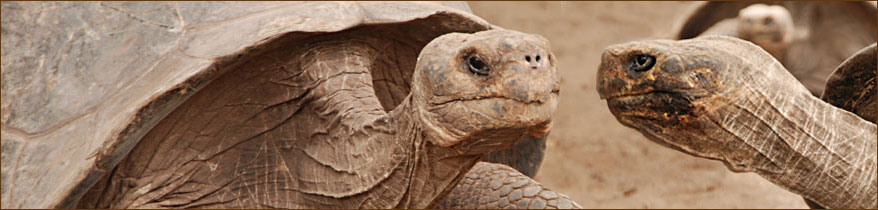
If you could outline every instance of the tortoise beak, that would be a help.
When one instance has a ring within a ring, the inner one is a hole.
[[[623,50],[625,46],[615,45],[604,49],[601,60],[597,73],[597,90],[601,99],[606,99],[623,96],[643,94],[653,91],[653,80],[649,80],[653,71],[639,72],[630,71],[624,67],[624,58],[626,57]]]

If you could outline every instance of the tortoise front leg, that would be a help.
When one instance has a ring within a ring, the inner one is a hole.
[[[506,165],[484,162],[478,162],[462,179],[443,202],[439,204],[438,209],[495,209],[506,208],[529,209],[559,209],[581,208],[578,204],[565,195],[551,191],[529,177]]]

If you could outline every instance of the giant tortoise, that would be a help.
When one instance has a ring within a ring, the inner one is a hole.
[[[874,44],[861,51],[839,66],[827,84],[824,101],[814,96],[768,53],[750,42],[728,36],[712,35],[683,41],[659,40],[637,41],[608,47],[604,52],[598,74],[599,82],[598,92],[620,123],[635,129],[654,142],[699,157],[720,160],[731,170],[737,172],[755,172],[779,186],[802,196],[820,206],[832,208],[878,208],[878,178],[876,125],[854,113],[862,113],[863,117],[874,120],[876,100],[876,53]]]
[[[519,151],[530,151],[546,137],[557,101],[559,85],[554,58],[544,37],[497,28],[470,13],[464,3],[372,2],[2,2],[2,190],[3,208],[176,208],[299,207],[322,208],[421,208],[438,206],[461,179],[467,183],[492,182],[455,191],[465,193],[487,187],[480,196],[513,198],[494,190],[496,180],[527,180],[522,186],[515,182],[498,183],[527,193],[528,197],[516,197],[516,207],[576,207],[566,196],[556,196],[514,169],[502,165],[477,162],[486,154],[519,145],[524,148],[496,159],[513,166]],[[527,171],[535,172],[539,158],[525,157]],[[456,199],[442,204],[449,208],[466,205],[468,201]],[[477,173],[465,174],[475,165]],[[520,145],[519,139],[535,141]],[[529,195],[535,185],[539,194]]]
[[[799,80],[817,97],[822,93],[826,80],[834,68],[849,56],[878,39],[878,12],[875,2],[793,2],[755,1],[739,1],[735,2],[699,2],[685,15],[676,32],[676,39],[688,39],[703,35],[719,34],[733,36],[753,42],[771,53]]]

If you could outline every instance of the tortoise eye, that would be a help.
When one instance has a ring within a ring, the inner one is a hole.
[[[643,54],[634,56],[630,69],[634,71],[639,72],[650,70],[655,64],[655,58],[654,56],[646,55],[641,55]]]
[[[764,19],[763,22],[764,25],[769,25],[773,24],[773,19],[769,17],[768,17]]]
[[[482,75],[487,75],[490,71],[490,69],[481,59],[474,55],[470,55],[466,57],[465,58],[467,65],[468,70],[475,74]]]

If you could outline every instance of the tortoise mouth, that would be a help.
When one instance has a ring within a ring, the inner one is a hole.
[[[519,97],[513,97],[502,95],[497,95],[483,96],[479,95],[475,96],[468,96],[457,98],[447,99],[443,99],[436,101],[432,101],[429,103],[433,106],[442,106],[454,103],[461,102],[470,101],[487,100],[496,99],[500,100],[509,101],[531,105],[541,105],[559,96],[560,90],[558,89],[552,89],[547,96],[547,97],[523,99]]]
[[[608,106],[614,115],[618,117],[629,117],[651,119],[659,119],[652,114],[647,114],[653,112],[646,112],[644,104],[651,98],[658,94],[664,94],[651,91],[649,92],[645,92],[633,94],[622,94],[616,95],[606,98]]]
[[[428,102],[421,119],[440,135],[441,142],[436,143],[441,146],[448,146],[455,145],[461,142],[468,142],[474,139],[487,138],[496,141],[495,137],[499,138],[502,136],[493,136],[492,132],[506,133],[519,135],[540,136],[546,135],[552,120],[552,116],[557,106],[559,91],[553,91],[538,100],[522,100],[517,97],[503,96],[460,98],[452,100],[442,100],[438,102]]]
[[[687,97],[680,93],[665,91],[654,91],[649,91],[634,93],[613,95],[607,98],[607,103],[610,110],[621,121],[628,121],[626,122],[644,120],[660,123],[669,123],[676,124],[692,117],[694,108],[693,104]]]
[[[610,94],[606,96],[602,94],[600,97],[602,99],[608,100],[612,99],[616,99],[629,97],[640,96],[644,96],[651,93],[660,92],[669,92],[667,91],[658,91],[651,89],[646,90],[631,92],[621,92],[614,94]]]

